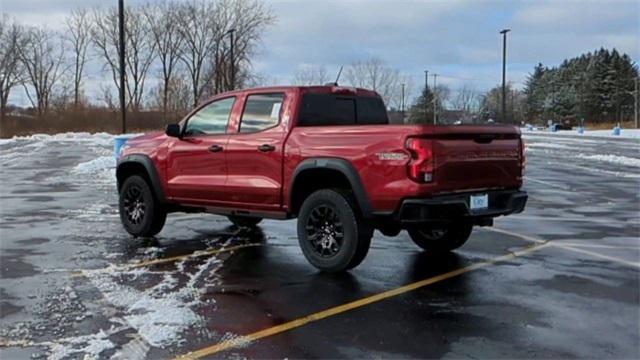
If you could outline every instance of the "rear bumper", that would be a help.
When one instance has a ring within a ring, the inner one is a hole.
[[[417,199],[407,199],[403,200],[395,216],[397,221],[403,224],[449,221],[453,219],[465,218],[471,221],[480,222],[484,220],[499,216],[522,212],[526,204],[528,197],[526,192],[518,190],[501,190],[499,191],[493,191],[453,194]],[[470,210],[469,205],[470,194],[488,194],[489,205],[488,208],[479,210]]]

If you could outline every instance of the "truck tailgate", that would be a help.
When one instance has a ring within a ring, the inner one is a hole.
[[[466,127],[453,126],[449,127],[439,127],[432,136],[433,170],[433,178],[439,193],[468,191],[489,189],[519,187],[522,181],[521,176],[520,134],[512,128],[508,130],[501,127]]]

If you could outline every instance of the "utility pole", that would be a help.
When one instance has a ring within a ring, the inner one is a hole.
[[[122,126],[122,133],[125,134],[126,132],[126,114],[125,91],[125,42],[124,19],[124,0],[119,0],[118,4],[119,12],[119,62],[120,84],[119,94],[121,110]]]
[[[427,108],[428,104],[427,103],[428,85],[428,71],[425,71],[425,82],[424,101],[424,108],[425,124],[427,121]]]
[[[226,32],[230,35],[230,69],[231,73],[230,78],[230,83],[231,90],[235,90],[235,71],[234,50],[234,35],[235,29],[231,29]]]
[[[639,128],[638,119],[639,96],[639,84],[638,84],[640,80],[639,78],[636,78],[634,84],[635,85],[634,90],[634,99],[635,97],[634,106],[634,114],[635,128],[637,129]]]
[[[434,91],[433,98],[433,124],[436,125],[437,123],[437,101],[436,90],[437,92],[436,83],[436,79],[438,74],[435,74],[434,72],[433,77],[434,81],[433,82],[433,93]]]
[[[504,29],[499,32],[503,35],[503,52],[502,75],[502,123],[506,123],[506,42],[507,34],[511,29]]]

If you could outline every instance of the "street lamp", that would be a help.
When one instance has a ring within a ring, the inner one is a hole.
[[[502,75],[502,123],[506,122],[506,43],[507,33],[511,31],[510,29],[504,29],[499,32],[503,35],[503,52]]]
[[[225,34],[230,36],[230,68],[231,72],[230,76],[231,90],[235,90],[235,73],[234,52],[234,33],[237,29],[229,29]]]

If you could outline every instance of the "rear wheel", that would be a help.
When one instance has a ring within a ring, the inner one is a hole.
[[[435,227],[427,227],[408,229],[409,234],[414,243],[423,249],[432,252],[447,252],[461,247],[468,239],[472,231],[473,225],[467,222],[452,222],[452,224]]]
[[[358,211],[352,206],[354,202],[349,200],[349,195],[335,190],[323,189],[315,192],[306,198],[301,207],[297,226],[299,243],[306,258],[315,267],[326,272],[338,272],[353,268],[360,264],[366,256],[373,233],[372,229],[366,225],[359,215]]]
[[[232,223],[238,227],[253,227],[255,226],[262,221],[262,218],[254,217],[239,216],[231,215],[233,216],[228,216],[228,218]]]
[[[165,209],[158,203],[153,194],[151,189],[145,179],[138,175],[134,175],[126,179],[122,186],[119,197],[119,209],[121,221],[126,231],[130,234],[134,236],[150,237],[155,235],[161,231],[165,223],[167,214]]]

